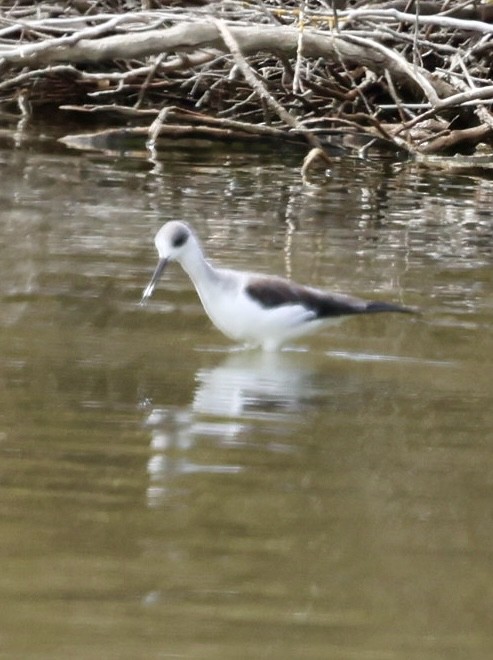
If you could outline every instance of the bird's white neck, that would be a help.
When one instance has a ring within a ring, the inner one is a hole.
[[[199,244],[194,242],[182,256],[180,262],[182,267],[191,279],[197,291],[217,283],[218,277],[214,267],[207,261]]]
[[[240,287],[241,278],[231,277],[225,269],[215,269],[212,264],[208,262],[198,242],[193,242],[180,257],[180,264],[192,281],[204,308],[210,319],[225,335],[238,339],[242,337],[238,333],[236,316],[230,319],[228,314],[224,317],[225,310],[230,306],[231,300],[235,300],[234,290]]]

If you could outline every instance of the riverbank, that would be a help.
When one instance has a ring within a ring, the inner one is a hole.
[[[286,2],[266,0],[252,3],[230,1],[166,6],[159,2],[135,3],[101,2],[45,3],[4,2],[0,11],[0,112],[4,119],[31,116],[47,108],[76,115],[101,117],[109,130],[124,127],[155,140],[161,137],[204,137],[213,140],[275,141],[302,144],[326,154],[328,149],[361,150],[371,146],[418,155],[473,154],[478,144],[490,143],[493,131],[491,70],[493,59],[489,45],[493,34],[493,8],[488,4],[466,6],[459,2],[358,2],[345,9],[332,10],[330,2]]]

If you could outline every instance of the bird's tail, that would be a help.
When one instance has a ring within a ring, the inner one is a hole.
[[[417,310],[410,307],[399,305],[397,304],[378,301],[373,301],[368,303],[364,311],[364,312],[369,313],[392,312],[405,313],[409,313],[413,314],[417,313]]]

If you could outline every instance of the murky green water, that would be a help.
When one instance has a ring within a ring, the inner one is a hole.
[[[59,149],[49,139],[18,148],[5,140],[0,151],[0,568],[0,658],[314,658],[395,660],[489,658],[493,647],[493,455],[493,263],[493,181],[444,175],[389,162],[336,160],[330,177],[301,186],[297,163],[252,155],[172,150],[159,165],[123,157],[84,155]],[[302,282],[421,307],[421,318],[390,316],[354,319],[277,355],[237,352],[206,320],[188,281],[178,267],[170,268],[146,309],[137,304],[155,264],[153,233],[171,217],[192,221],[214,259],[234,267],[286,274]]]

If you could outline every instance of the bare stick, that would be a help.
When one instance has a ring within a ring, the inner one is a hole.
[[[439,98],[433,86],[423,73],[419,70],[417,66],[412,67],[403,56],[381,44],[375,41],[368,39],[361,39],[352,35],[349,40],[360,45],[365,46],[383,54],[389,61],[395,64],[394,68],[397,67],[406,76],[414,81],[416,85],[420,87],[425,94],[429,102],[433,105],[439,103]]]
[[[493,33],[493,25],[481,21],[461,19],[445,16],[429,15],[431,16],[421,15],[418,17],[414,14],[403,12],[393,9],[357,9],[344,13],[340,13],[339,18],[344,18],[353,22],[359,19],[365,19],[372,18],[378,21],[394,21],[406,23],[414,23],[417,21],[419,25],[429,25],[448,28],[468,32]]]
[[[265,100],[269,107],[289,126],[304,135],[312,147],[316,147],[320,149],[322,153],[325,153],[323,148],[318,138],[312,134],[299,122],[297,118],[288,111],[270,94],[262,83],[256,76],[254,72],[243,56],[236,41],[223,20],[216,19],[215,23],[224,41],[234,58],[236,64],[242,73],[248,83],[261,99]]]
[[[294,94],[302,93],[303,89],[301,87],[301,71],[302,59],[303,37],[305,18],[305,0],[300,0],[300,6],[298,20],[298,30],[299,30],[297,47],[296,60],[294,72],[292,88]]]

